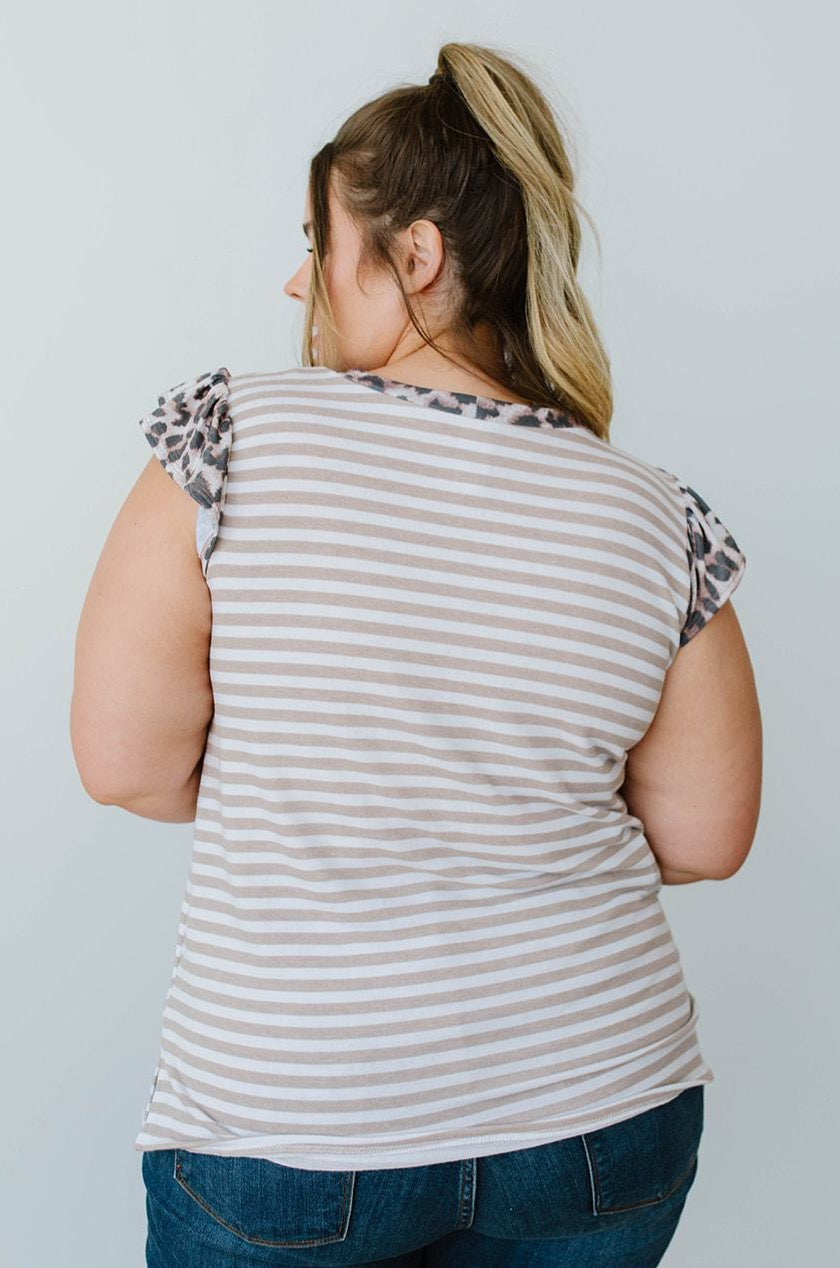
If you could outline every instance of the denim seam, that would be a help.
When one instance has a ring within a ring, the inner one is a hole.
[[[590,1165],[590,1178],[593,1200],[593,1211],[594,1215],[619,1214],[661,1204],[674,1194],[680,1187],[691,1172],[697,1161],[699,1150],[694,1153],[687,1167],[671,1187],[664,1193],[653,1198],[622,1206],[603,1206],[600,1202],[601,1192],[595,1160],[590,1154],[586,1139],[582,1137],[587,1156],[587,1160]]]
[[[585,1134],[581,1134],[580,1138],[582,1142],[586,1158],[590,1183],[590,1192],[592,1204],[592,1215],[598,1215],[597,1194],[597,1190],[594,1172],[594,1162],[591,1156],[587,1140]]]
[[[475,1158],[461,1160],[458,1211],[456,1229],[469,1228],[473,1225],[474,1218],[476,1187],[476,1171],[477,1163]]]
[[[342,1227],[340,1232],[325,1237],[276,1241],[260,1238],[250,1237],[241,1230],[230,1224],[209,1206],[189,1185],[180,1174],[181,1163],[180,1158],[181,1150],[175,1149],[173,1176],[177,1182],[213,1220],[247,1244],[256,1245],[286,1247],[291,1248],[324,1245],[346,1240],[349,1226],[350,1205],[354,1188],[355,1171],[344,1172],[342,1176],[343,1198]],[[347,1195],[348,1183],[348,1175],[350,1200]]]

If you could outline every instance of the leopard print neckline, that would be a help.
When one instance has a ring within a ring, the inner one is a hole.
[[[372,388],[384,394],[452,413],[478,419],[496,419],[517,425],[543,428],[582,427],[580,420],[570,412],[549,407],[535,406],[481,395],[424,387],[406,383],[359,369],[340,372],[343,377]]]

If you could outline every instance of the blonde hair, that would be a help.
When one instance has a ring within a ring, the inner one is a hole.
[[[399,285],[412,323],[427,345],[438,347],[420,322],[404,289],[393,253],[394,235],[420,217],[433,220],[441,233],[457,285],[458,301],[450,330],[468,346],[476,323],[488,324],[497,334],[503,359],[489,366],[478,352],[477,364],[531,404],[569,411],[601,438],[608,439],[613,406],[609,359],[577,275],[583,218],[597,231],[575,196],[572,166],[552,108],[534,80],[508,57],[481,45],[449,42],[439,49],[437,68],[427,84],[399,86],[357,109],[311,160],[308,186],[312,211],[313,266],[305,319],[303,363],[338,366],[335,326],[322,268],[329,242],[329,188],[335,175],[343,206],[359,228],[362,240],[361,262],[385,267]],[[312,350],[312,325],[317,319],[321,354],[316,362]]]

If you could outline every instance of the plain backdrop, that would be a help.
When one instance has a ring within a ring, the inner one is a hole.
[[[150,454],[137,421],[164,388],[222,364],[238,373],[299,365],[302,307],[281,291],[305,249],[302,227],[308,160],[356,106],[400,82],[426,83],[445,39],[487,43],[523,58],[552,97],[578,163],[578,193],[597,224],[601,253],[587,227],[581,273],[614,365],[614,443],[689,479],[736,537],[749,563],[734,601],[753,657],[766,735],[762,817],[750,858],[732,880],[663,889],[662,898],[699,1011],[700,1044],[713,1070],[697,1179],[665,1262],[673,1268],[769,1268],[827,1264],[834,1246],[838,1115],[838,645],[837,640],[838,350],[837,5],[809,0],[460,3],[389,4],[101,2],[9,9],[0,29],[4,193],[2,198],[3,298],[3,836],[2,1259],[7,1268],[143,1268],[145,1227],[141,1156],[133,1147],[154,1072],[193,826],[158,824],[91,801],[81,786],[68,740],[74,637],[87,586],[112,521]]]

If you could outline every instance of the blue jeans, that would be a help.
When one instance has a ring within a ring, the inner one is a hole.
[[[610,1266],[614,1268],[651,1268],[659,1263],[674,1234],[695,1176],[704,1114],[704,1084],[685,1089],[671,1101],[604,1128],[540,1146],[446,1163],[380,1170],[309,1171],[255,1158],[216,1156],[178,1149],[146,1151],[141,1155],[147,1217],[146,1268],[284,1268],[299,1265],[328,1268],[515,1268]]]

